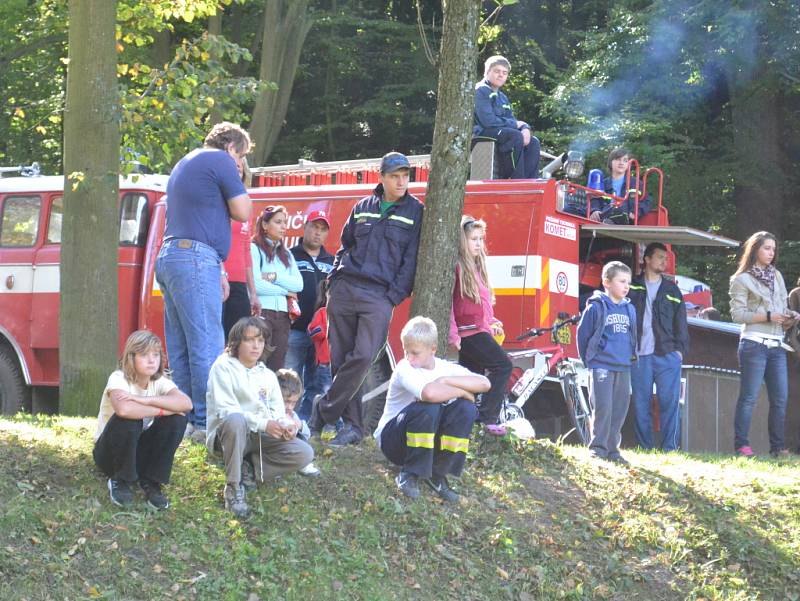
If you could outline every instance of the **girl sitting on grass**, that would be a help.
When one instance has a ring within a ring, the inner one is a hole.
[[[131,485],[138,481],[148,504],[157,509],[166,509],[170,500],[162,493],[161,486],[169,482],[175,452],[183,437],[187,421],[185,414],[192,409],[192,402],[164,373],[164,353],[160,340],[152,332],[141,330],[132,333],[127,339],[118,369],[111,374],[101,398],[93,455],[96,465],[108,478],[108,486],[111,502],[121,506],[131,505],[134,497]]]

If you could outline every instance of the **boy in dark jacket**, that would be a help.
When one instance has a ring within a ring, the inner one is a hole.
[[[495,139],[500,165],[499,178],[504,179],[528,179],[538,177],[538,166],[540,155],[540,142],[532,133],[530,125],[514,117],[508,97],[500,90],[507,80],[510,70],[510,62],[504,56],[491,56],[485,63],[484,79],[475,85],[475,102],[473,136]]]
[[[602,276],[605,292],[596,291],[588,301],[580,322],[577,333],[579,353],[583,362],[590,371],[590,399],[595,411],[590,449],[593,456],[623,464],[629,463],[620,455],[621,430],[627,414],[630,397],[630,368],[636,357],[636,311],[627,298],[631,277],[631,270],[623,263],[615,261],[604,265]]]

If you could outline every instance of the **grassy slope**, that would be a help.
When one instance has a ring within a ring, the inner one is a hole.
[[[800,599],[800,462],[745,461],[722,457],[627,453],[634,465],[632,471],[590,460],[583,449],[537,442],[522,446],[506,441],[476,441],[461,488],[466,492],[463,504],[449,508],[428,495],[416,503],[397,497],[390,470],[373,443],[319,458],[324,477],[311,481],[295,475],[251,497],[255,515],[247,522],[234,521],[221,507],[222,470],[207,462],[202,448],[184,443],[179,450],[171,488],[172,509],[156,515],[139,503],[124,513],[108,502],[104,482],[93,470],[91,456],[93,420],[20,417],[0,423],[0,599],[174,599],[422,600],[643,599]]]

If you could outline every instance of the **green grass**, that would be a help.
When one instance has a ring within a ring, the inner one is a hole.
[[[94,469],[91,457],[94,420],[22,416],[0,421],[0,599],[93,599],[370,600],[399,599],[429,600],[640,599],[800,600],[800,463],[794,461],[746,460],[722,456],[626,452],[634,467],[627,469],[590,459],[585,449],[542,442],[474,441],[466,473],[460,485],[463,503],[448,507],[428,494],[412,503],[396,494],[393,472],[373,443],[317,458],[323,477],[309,480],[293,475],[248,497],[255,513],[248,521],[237,521],[222,509],[223,471],[207,459],[203,448],[185,442],[179,449],[169,493],[173,507],[162,513],[146,510],[139,497],[133,509],[122,511],[108,501],[105,482]]]

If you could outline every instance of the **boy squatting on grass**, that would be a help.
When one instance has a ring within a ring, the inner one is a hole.
[[[111,502],[124,507],[133,503],[133,494],[130,485],[138,480],[149,505],[157,509],[167,509],[170,500],[161,492],[161,485],[169,482],[175,452],[181,441],[187,422],[186,414],[193,408],[191,401],[164,373],[165,358],[160,340],[152,332],[141,330],[132,333],[127,339],[118,369],[111,374],[101,398],[93,455],[96,465],[108,478],[108,486]]]
[[[304,393],[304,389],[302,381],[297,373],[291,369],[279,369],[276,373],[284,403],[285,410],[287,418],[291,418],[297,429],[297,437],[301,440],[308,442],[310,435],[310,431],[306,422],[300,419],[295,410],[297,404]],[[320,475],[320,471],[312,462],[299,470],[300,474],[306,476],[316,476]]]
[[[418,480],[422,478],[444,501],[455,502],[460,498],[449,486],[447,475],[459,476],[463,470],[471,429],[476,418],[475,395],[489,391],[490,383],[486,377],[472,373],[464,367],[435,357],[437,346],[437,328],[432,320],[419,316],[411,319],[400,332],[405,356],[397,365],[390,381],[384,411],[374,434],[383,453],[393,463],[402,467],[395,481],[402,493],[413,499],[420,497]]]
[[[270,333],[264,321],[258,317],[247,317],[239,320],[230,331],[227,348],[215,361],[210,371],[207,396],[208,435],[206,444],[209,452],[221,452],[225,463],[226,484],[223,492],[225,507],[238,517],[248,517],[250,510],[246,502],[245,486],[255,487],[255,480],[268,483],[281,474],[298,470],[310,464],[314,455],[312,447],[297,437],[297,425],[287,416],[277,377],[263,362],[270,351]]]
[[[627,296],[631,279],[631,270],[622,262],[614,261],[603,266],[602,278],[605,292],[596,291],[588,301],[577,330],[578,348],[582,361],[590,371],[590,399],[595,409],[594,425],[589,446],[592,456],[623,464],[629,463],[620,455],[621,430],[627,414],[630,398],[630,371],[632,362],[636,360],[637,328],[636,311]]]

